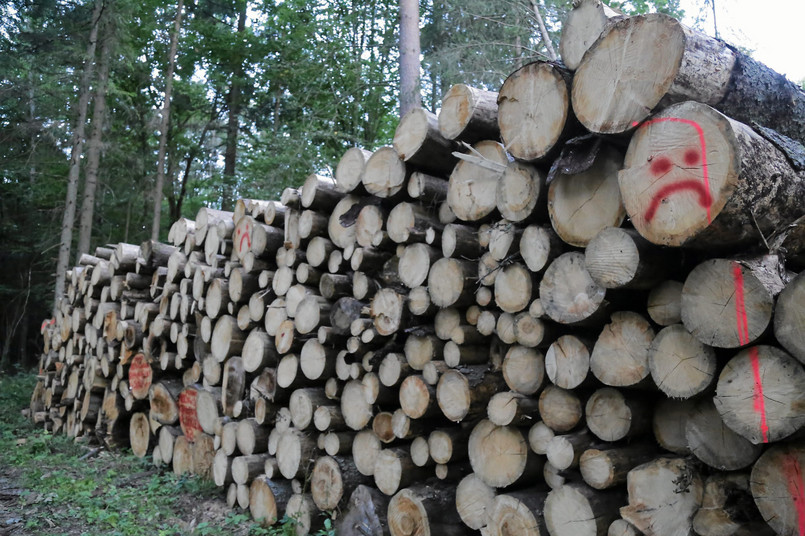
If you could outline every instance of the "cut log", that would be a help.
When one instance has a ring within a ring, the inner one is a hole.
[[[563,335],[556,339],[550,346],[545,354],[545,371],[550,381],[555,385],[564,389],[573,389],[585,383],[589,375],[590,367],[590,344],[583,339],[573,335]]]
[[[276,455],[279,469],[282,476],[289,479],[298,478],[305,478],[313,464],[315,460],[316,442],[312,436],[291,428],[280,435]]]
[[[322,511],[333,510],[343,505],[359,485],[368,483],[369,479],[358,472],[351,458],[324,456],[317,459],[310,474],[310,487],[312,498],[316,506]]]
[[[547,528],[544,521],[543,513],[545,501],[547,497],[547,489],[536,488],[517,491],[499,495],[495,497],[488,518],[487,530],[490,535],[499,536],[517,535],[528,536],[538,536],[547,534]]]
[[[455,507],[463,523],[473,530],[478,530],[487,526],[495,499],[495,490],[476,475],[472,473],[463,478],[459,483],[456,489],[456,500]]]
[[[251,454],[253,455],[239,456],[232,458],[231,463],[231,476],[234,482],[243,485],[248,485],[257,477],[264,472],[265,461],[270,456],[267,454]]]
[[[308,176],[302,186],[301,191],[301,207],[322,212],[331,210],[342,198],[342,194],[337,187],[335,179],[331,177],[318,175],[314,173]]]
[[[367,192],[372,195],[383,198],[397,198],[407,184],[411,171],[396,150],[392,147],[381,147],[375,151],[367,161],[364,170],[362,183]]]
[[[509,391],[497,393],[490,398],[487,408],[487,415],[490,421],[499,426],[521,426],[530,424],[539,411],[537,399],[531,398],[521,394]]]
[[[562,253],[563,243],[556,233],[550,228],[542,226],[530,225],[524,229],[520,241],[519,248],[520,254],[529,270],[535,273],[542,272],[556,257]]]
[[[339,161],[334,174],[336,185],[339,191],[346,194],[350,193],[359,188],[360,189],[354,193],[358,194],[363,193],[362,183],[361,181],[366,163],[372,153],[364,149],[357,147],[350,147],[343,155]]]
[[[618,170],[622,167],[623,157],[621,151],[605,145],[598,153],[591,167],[576,174],[569,175],[558,173],[548,188],[548,211],[553,228],[563,241],[575,246],[584,247],[601,231],[608,227],[620,227],[626,214],[618,185]],[[587,206],[595,206],[596,210],[583,210]]]
[[[621,13],[612,9],[600,0],[581,0],[574,3],[572,9],[563,23],[559,46],[559,52],[563,62],[568,69],[576,70],[579,66],[585,53],[590,47],[601,35],[605,28],[623,17]]]
[[[540,284],[539,296],[546,314],[553,320],[562,324],[575,325],[597,323],[604,314],[607,303],[605,300],[606,290],[594,282],[585,267],[583,254],[578,252],[570,252],[561,255],[549,265]]]
[[[796,444],[783,444],[773,446],[763,454],[753,467],[750,479],[751,492],[755,502],[763,518],[776,533],[782,536],[797,536],[805,533],[805,484],[802,467],[805,463],[805,448]]]
[[[704,485],[697,469],[691,460],[676,458],[658,458],[629,471],[627,478],[629,505],[620,508],[621,517],[630,523],[647,536],[688,536],[692,531],[692,520],[702,501]]]
[[[668,326],[681,323],[681,299],[683,283],[671,280],[667,280],[654,287],[649,294],[647,302],[647,311],[651,319],[656,323],[662,326]]]
[[[624,502],[623,493],[619,490],[596,491],[581,483],[569,483],[562,486],[552,489],[545,500],[544,511],[545,523],[549,532],[552,536],[605,535],[611,522],[618,517],[617,507]]]
[[[624,204],[634,226],[644,237],[655,244],[704,248],[726,248],[762,244],[762,236],[768,236],[800,217],[803,211],[797,202],[805,191],[803,176],[792,169],[782,152],[747,126],[722,115],[705,104],[686,102],[668,108],[640,127],[631,140],[619,181]]]
[[[545,356],[537,349],[515,345],[507,350],[502,365],[502,373],[506,384],[512,391],[526,395],[533,395],[538,391],[544,382],[545,370]]]
[[[129,438],[132,450],[135,456],[142,458],[146,456],[150,450],[154,447],[154,443],[151,439],[151,431],[147,414],[142,412],[136,412],[131,417],[129,428]]]
[[[496,190],[496,207],[504,218],[513,222],[520,222],[538,217],[544,217],[547,193],[546,180],[546,174],[535,167],[521,162],[510,162],[497,185]]]
[[[266,452],[268,436],[270,429],[261,425],[253,418],[245,419],[238,422],[238,427],[236,431],[236,438],[238,450],[245,456]]]
[[[684,456],[690,455],[690,450],[686,437],[687,423],[697,403],[694,399],[680,400],[666,399],[658,402],[654,412],[653,430],[655,439],[660,446],[669,451]]]
[[[400,278],[407,287],[412,289],[425,283],[427,279],[428,273],[432,264],[441,257],[440,252],[434,248],[423,243],[408,244],[400,256],[398,268],[400,272]]]
[[[649,445],[630,445],[621,447],[608,448],[601,450],[591,448],[584,451],[579,460],[579,467],[583,480],[591,487],[597,489],[607,489],[622,484],[626,482],[628,472],[639,465],[649,462],[657,456],[656,449]]]
[[[411,375],[404,379],[400,386],[399,395],[399,401],[402,411],[409,417],[413,419],[418,419],[437,415],[439,411],[439,407],[437,401],[436,387],[425,382],[421,375]]]
[[[698,101],[714,106],[740,121],[762,124],[805,144],[805,129],[801,123],[805,112],[805,94],[797,85],[721,41],[689,29],[670,16],[657,13],[627,18],[611,25],[591,48],[576,72],[573,89],[573,107],[579,118],[590,131],[602,133],[624,132],[645,119],[651,111],[663,105],[684,100]],[[633,95],[630,99],[617,98],[623,94]],[[601,88],[607,88],[603,98]]]
[[[404,447],[395,447],[381,450],[377,456],[373,473],[375,485],[380,491],[389,496],[393,495],[399,490],[427,477],[430,473],[429,468],[417,467],[412,461],[408,446]]]
[[[476,88],[462,84],[456,84],[449,89],[442,99],[442,105],[438,118],[439,129],[443,137],[449,140],[459,139],[467,143],[472,143],[484,139],[495,139],[499,138],[497,92]]]
[[[245,392],[246,384],[246,373],[244,369],[242,357],[238,356],[233,356],[227,360],[223,368],[222,394],[221,399],[223,414],[230,416],[234,416],[234,408],[237,402],[242,401]]]
[[[368,424],[372,417],[373,413],[372,406],[368,403],[364,392],[365,388],[361,381],[351,380],[345,384],[341,397],[341,410],[347,425],[353,430],[360,431]]]
[[[635,386],[644,381],[650,374],[648,356],[650,347],[655,335],[650,323],[638,313],[627,311],[612,313],[610,323],[606,325],[595,343],[590,360],[590,368],[596,378],[606,385],[617,387]]]
[[[452,257],[466,258],[473,259],[481,256],[483,249],[478,241],[476,229],[472,227],[456,223],[452,223],[444,226],[441,243],[442,249],[442,255],[447,258]]]
[[[456,165],[451,174],[448,190],[447,202],[451,210],[461,221],[478,221],[492,213],[496,209],[495,197],[498,181],[506,171],[509,160],[506,151],[500,143],[494,141],[486,140],[473,144],[470,160],[463,159]]]
[[[440,242],[440,235],[444,225],[424,207],[416,204],[403,202],[396,205],[389,214],[386,224],[389,238],[397,243],[409,243],[414,242],[431,244]]]
[[[474,298],[474,290],[477,279],[476,267],[472,262],[451,258],[442,258],[435,262],[431,268],[428,277],[428,289],[432,303],[441,308],[473,304]]]
[[[360,484],[350,496],[346,512],[336,527],[337,533],[344,536],[389,536],[389,532],[386,512],[389,498],[374,488]]]
[[[585,264],[591,276],[596,283],[606,288],[650,289],[665,279],[676,263],[674,256],[670,254],[670,250],[661,250],[639,235],[636,230],[610,227],[602,230],[588,243],[585,252]]]
[[[648,364],[653,381],[661,391],[671,398],[689,398],[702,392],[710,386],[715,379],[717,362],[713,349],[703,344],[686,330],[680,323],[663,328],[652,341],[648,354]]]
[[[407,307],[405,305],[405,296],[390,288],[382,288],[377,292],[372,300],[371,307],[371,313],[374,327],[378,335],[383,336],[389,336],[395,333],[406,325],[409,316]]]
[[[454,422],[475,418],[484,415],[490,398],[497,392],[504,389],[504,380],[500,375],[489,371],[487,366],[481,365],[472,367],[465,367],[460,370],[449,370],[442,374],[436,387],[436,397],[439,407],[444,415],[448,419]]]
[[[775,533],[760,517],[749,490],[749,475],[740,473],[718,473],[707,478],[701,507],[696,514],[693,520],[693,527],[697,534],[704,536],[720,536],[724,534],[739,534],[771,536]]]
[[[585,409],[586,423],[592,433],[600,439],[610,442],[645,434],[651,427],[652,421],[652,405],[645,400],[634,397],[627,397],[619,390],[607,387],[599,389],[592,394],[588,400]]]
[[[445,464],[465,459],[467,455],[466,449],[463,448],[469,435],[470,430],[466,427],[454,427],[434,430],[429,435],[427,441],[429,454],[433,461],[439,464]]]
[[[536,291],[536,286],[533,281],[533,275],[526,267],[518,263],[514,262],[504,267],[498,274],[495,280],[495,301],[498,307],[505,312],[510,313],[516,313],[527,308],[531,302]]]
[[[754,444],[727,427],[716,409],[711,399],[703,399],[698,402],[687,420],[685,436],[689,447],[694,456],[709,466],[722,471],[731,471],[745,468],[751,465],[759,456],[763,450],[763,446]]]
[[[248,489],[249,500],[247,504],[250,514],[255,521],[265,527],[273,525],[285,511],[288,502],[292,494],[291,483],[287,481],[272,479],[264,475],[256,477]]]
[[[328,227],[328,235],[331,242],[330,247],[333,244],[341,248],[345,248],[351,245],[355,242],[355,225],[346,225],[342,224],[341,219],[349,210],[359,202],[357,197],[350,195],[343,197],[333,209],[330,215]],[[327,239],[322,237],[314,237],[311,241],[311,246],[314,241],[318,243],[313,252],[310,251],[310,244],[307,250],[308,261],[312,266],[316,267],[322,264],[316,262],[318,259],[316,253],[322,253],[325,251],[315,252],[316,248],[324,250],[328,249]],[[311,258],[311,252],[314,253],[313,258]]]
[[[717,383],[717,393],[713,400],[718,411],[725,424],[733,431],[755,444],[774,442],[789,436],[805,426],[805,371],[799,362],[782,350],[771,346],[753,346],[742,351],[728,362],[721,372]]]
[[[498,99],[499,110],[498,119],[501,136],[508,151],[518,160],[529,161],[543,160],[554,153],[551,151],[578,129],[570,104],[570,73],[556,64],[544,62],[534,62],[526,65],[509,75],[502,85]]]
[[[468,449],[469,458],[474,472],[483,482],[492,487],[506,487],[520,481],[528,481],[536,475],[541,473],[543,461],[528,448],[528,444],[518,429],[511,427],[500,427],[487,420],[482,420],[474,428],[469,438]]]
[[[528,437],[529,445],[534,452],[538,454],[546,454],[548,446],[555,435],[554,431],[543,422],[538,420],[529,430]]]
[[[753,272],[741,263],[724,259],[711,259],[700,264],[690,272],[683,288],[681,302],[681,316],[686,328],[702,343],[720,348],[734,348],[752,343],[764,333],[771,319],[773,304],[773,296],[765,286],[764,281],[755,276]]]
[[[803,272],[788,283],[778,297],[774,312],[774,334],[776,339],[784,348],[805,365],[805,330],[801,329],[805,315],[803,308],[805,303],[805,276]]]
[[[173,449],[172,466],[173,472],[178,476],[190,473],[192,468],[192,443],[187,440],[186,436],[180,435],[175,440]]]
[[[219,363],[223,363],[225,359],[231,356],[240,354],[246,339],[247,335],[238,327],[236,318],[230,315],[223,315],[216,321],[211,340],[211,349],[212,355]]]
[[[276,350],[274,342],[268,334],[264,330],[258,329],[252,329],[248,334],[241,350],[242,354],[242,365],[245,372],[255,372],[261,370],[265,367],[276,367],[279,361],[279,355]]]
[[[465,534],[455,507],[455,488],[448,484],[434,482],[432,483],[420,483],[400,491],[393,496],[388,507],[388,518],[389,528],[392,536],[406,536],[416,534],[424,536],[437,535],[451,536]]]
[[[567,432],[573,429],[581,420],[583,416],[583,411],[582,402],[576,394],[572,391],[562,389],[553,385],[549,385],[544,389],[539,398],[539,408],[542,421],[553,430],[557,432]]]
[[[454,144],[440,133],[438,119],[436,115],[422,108],[414,108],[406,113],[401,119],[395,131],[393,142],[395,151],[399,154],[399,158],[409,164],[429,171],[435,174],[447,174],[455,164],[455,158],[452,154]]]

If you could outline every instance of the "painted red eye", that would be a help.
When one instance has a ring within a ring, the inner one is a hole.
[[[684,157],[684,161],[686,165],[691,166],[698,164],[700,160],[700,156],[699,152],[693,149],[690,149],[685,152]]]
[[[650,168],[651,173],[656,176],[662,175],[667,173],[671,170],[672,164],[670,160],[666,157],[660,157],[653,161]]]

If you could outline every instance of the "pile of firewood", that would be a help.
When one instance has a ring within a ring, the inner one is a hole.
[[[340,534],[419,534],[569,535],[805,535],[805,442],[805,275],[795,276],[803,268],[805,196],[805,95],[796,86],[723,43],[690,30],[664,14],[622,18],[595,1],[583,1],[569,16],[561,47],[565,64],[530,63],[509,76],[498,93],[460,85],[449,89],[438,116],[418,108],[401,118],[392,147],[347,150],[331,177],[310,175],[300,189],[286,189],[280,202],[242,199],[233,213],[207,209],[172,224],[168,243],[100,247],[69,272],[58,316],[43,325],[45,349],[31,408],[33,418],[55,432],[99,437],[175,470],[205,475],[227,490],[227,500],[269,525],[285,515],[297,519],[299,535],[316,528],[326,514],[336,517]]]

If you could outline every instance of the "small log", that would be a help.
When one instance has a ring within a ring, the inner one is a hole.
[[[805,371],[799,362],[782,350],[771,346],[753,346],[740,352],[726,364],[719,375],[716,394],[713,401],[719,414],[729,428],[754,444],[774,442],[790,436],[805,426]]]
[[[611,322],[604,327],[593,348],[590,360],[590,368],[596,378],[606,385],[617,387],[634,386],[644,381],[650,374],[648,356],[650,347],[655,335],[650,323],[638,313],[627,311],[622,311],[611,314]]]
[[[332,510],[344,505],[347,499],[355,491],[358,486],[368,484],[370,479],[358,472],[351,458],[341,457],[322,456],[317,459],[310,474],[310,489],[313,501],[318,508],[323,511]]]
[[[291,482],[275,479],[262,475],[254,479],[250,486],[248,495],[249,499],[247,505],[252,518],[262,526],[267,527],[276,523],[281,513],[285,512],[287,504],[292,495]]]
[[[452,306],[456,307],[473,303],[474,299],[473,293],[477,279],[477,274],[474,264],[470,262],[453,258],[441,258],[432,265],[428,278],[428,289],[432,302],[438,307],[443,308]]]
[[[380,491],[389,496],[393,495],[399,490],[427,477],[430,471],[426,468],[416,466],[412,461],[408,447],[392,447],[380,451],[377,456],[373,473],[375,485]]]
[[[455,166],[455,159],[452,153],[454,144],[440,133],[438,119],[436,115],[422,108],[414,108],[406,113],[401,119],[395,131],[393,142],[395,151],[399,154],[399,158],[409,164],[439,175],[448,173]]]
[[[558,64],[543,62],[533,62],[522,67],[509,75],[502,85],[498,99],[499,111],[498,119],[501,136],[509,152],[517,159],[530,162],[547,158],[554,153],[553,149],[578,129],[570,104],[570,73]]]
[[[414,242],[431,244],[440,242],[440,235],[444,225],[424,207],[416,204],[403,202],[396,205],[391,211],[386,222],[386,226],[389,238],[397,243],[410,243]]]
[[[484,415],[489,399],[497,392],[504,388],[504,380],[500,375],[490,372],[487,366],[481,365],[472,367],[465,367],[459,370],[451,369],[442,374],[436,388],[436,397],[439,407],[446,418],[454,422],[459,422],[465,419],[479,417]]]
[[[499,426],[506,426],[508,425],[517,426],[527,425],[534,421],[534,416],[538,415],[539,409],[537,400],[518,393],[508,391],[497,393],[490,398],[487,408],[487,416],[490,421]]]
[[[303,479],[307,475],[315,460],[315,452],[317,447],[315,439],[311,436],[297,430],[291,428],[280,435],[276,456],[280,472],[283,477],[290,479],[302,477]]]
[[[390,536],[387,518],[387,507],[389,498],[370,486],[360,485],[353,492],[349,499],[346,512],[336,526],[337,534],[344,536]]]
[[[393,147],[381,147],[374,152],[365,165],[362,183],[367,192],[372,195],[383,198],[397,198],[406,185],[412,171]]]
[[[501,536],[512,534],[516,534],[524,536],[539,536],[547,533],[543,514],[545,502],[548,494],[547,490],[539,487],[515,491],[509,491],[495,497],[488,519],[487,528],[490,534]]]
[[[625,483],[627,479],[628,472],[639,465],[649,462],[657,456],[656,449],[651,446],[638,444],[620,447],[601,449],[602,450],[591,448],[584,451],[579,459],[579,466],[580,472],[586,484],[595,489],[607,489]]]
[[[680,323],[662,329],[652,341],[648,354],[648,365],[653,380],[659,389],[669,397],[676,398],[689,398],[706,390],[715,380],[717,362],[713,349],[703,344],[686,330]]]
[[[463,478],[459,483],[456,489],[455,507],[463,523],[471,529],[476,530],[482,529],[488,525],[491,512],[495,502],[495,490],[476,475],[472,473]]]
[[[654,438],[662,448],[679,455],[686,456],[690,454],[690,450],[686,437],[687,423],[697,403],[694,399],[679,400],[669,399],[659,400],[655,408],[653,426]]]
[[[490,215],[496,208],[495,197],[498,181],[507,169],[509,158],[503,146],[496,141],[484,140],[476,143],[472,146],[471,159],[463,159],[456,165],[451,174],[448,189],[447,204],[458,219],[465,221],[476,221],[481,220]]]
[[[455,508],[455,488],[448,484],[433,482],[431,483],[420,483],[398,492],[392,497],[388,507],[388,518],[389,528],[392,535],[404,535],[411,534],[456,536],[466,534]]]
[[[301,206],[308,209],[320,211],[330,211],[342,198],[342,194],[337,187],[335,178],[322,176],[314,173],[308,176],[302,186],[301,191]]]
[[[624,17],[620,12],[611,8],[599,0],[583,0],[574,2],[573,8],[568,14],[563,24],[559,45],[559,52],[563,62],[568,69],[576,70],[579,66],[585,53],[590,47],[601,35],[607,26]]]
[[[345,248],[351,245],[355,242],[355,226],[342,224],[341,219],[348,211],[358,204],[359,200],[356,196],[346,195],[338,202],[331,212],[328,225],[328,232],[329,242],[326,238],[320,237],[314,237],[308,247],[307,252],[308,261],[312,266],[317,267],[321,264],[318,260],[316,253],[323,253],[323,251],[316,252],[315,249],[325,250],[333,245],[341,248]],[[315,240],[317,245],[312,253],[310,248]],[[311,259],[311,253],[314,254]],[[364,174],[364,181],[366,177]]]
[[[794,443],[776,445],[767,450],[754,465],[750,479],[750,489],[755,502],[764,520],[779,536],[796,536],[805,532],[805,485],[802,468],[805,463],[805,448]]]
[[[276,367],[279,362],[279,355],[277,352],[273,341],[266,331],[258,328],[250,330],[241,350],[242,356],[242,365],[245,372],[251,373],[261,370],[265,367]]]
[[[495,302],[500,309],[508,313],[516,313],[526,309],[533,299],[537,288],[534,283],[533,274],[524,266],[519,263],[515,262],[509,264],[499,271],[494,284],[494,292]]]
[[[670,254],[670,250],[662,250],[649,242],[632,229],[610,227],[602,230],[588,243],[585,252],[585,264],[589,273],[596,283],[606,288],[650,289],[660,283],[671,271],[678,262],[676,257]]]
[[[596,491],[581,483],[567,483],[569,484],[552,489],[545,500],[544,509],[545,524],[551,536],[579,536],[584,535],[593,536],[606,534],[609,526],[618,516],[618,506],[623,504],[623,491],[617,490]]]
[[[248,485],[257,477],[264,472],[265,461],[269,458],[269,454],[256,454],[239,456],[232,458],[230,468],[232,480],[237,484]]]
[[[751,465],[760,455],[763,449],[762,445],[754,444],[726,426],[711,399],[703,399],[698,402],[689,416],[686,425],[685,437],[692,454],[709,466],[722,471],[731,471],[745,468]]]
[[[441,135],[448,140],[454,140],[459,139],[467,143],[472,143],[484,139],[495,139],[499,138],[497,94],[498,93],[461,84],[456,84],[449,89],[442,99],[442,105],[438,117],[438,124]]]
[[[546,314],[553,320],[559,323],[573,325],[597,323],[604,314],[607,304],[605,300],[606,289],[596,284],[592,279],[584,264],[584,254],[577,252],[571,252],[560,255],[548,267],[540,284],[539,297]]]
[[[538,391],[544,382],[545,372],[545,356],[537,349],[515,345],[507,350],[502,365],[502,373],[507,385],[512,391],[526,395],[533,395]]]
[[[357,194],[365,193],[361,181],[366,163],[372,152],[359,147],[351,147],[340,158],[334,174],[336,185],[339,191],[343,193],[348,194],[354,191]]]
[[[496,207],[504,218],[513,222],[520,222],[536,218],[543,218],[546,214],[545,210],[547,193],[546,180],[546,174],[536,167],[520,162],[510,162],[497,185],[496,192]]]
[[[543,422],[554,431],[559,432],[567,432],[571,430],[581,421],[583,414],[582,402],[578,396],[572,391],[562,389],[553,385],[549,385],[541,393],[539,399],[539,404],[540,416]]]
[[[573,389],[580,386],[586,382],[589,376],[590,368],[590,344],[583,339],[573,335],[563,335],[556,339],[550,346],[545,354],[545,371],[551,383],[564,389]]]
[[[511,427],[503,427],[497,426],[487,420],[482,420],[474,428],[470,436],[468,446],[469,459],[475,474],[485,483],[493,487],[505,487],[521,481],[527,481],[542,471],[543,461],[528,448],[528,444],[518,429]]]
[[[702,502],[704,485],[701,476],[691,460],[679,458],[658,458],[635,468],[628,473],[627,484],[629,504],[619,509],[621,517],[647,536],[688,536],[692,530],[692,520]]]

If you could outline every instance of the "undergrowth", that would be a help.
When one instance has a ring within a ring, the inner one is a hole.
[[[286,519],[274,526],[266,528],[252,522],[247,513],[221,508],[221,515],[213,519],[203,511],[207,501],[219,500],[223,493],[211,482],[188,476],[179,477],[170,472],[156,469],[148,459],[138,459],[127,448],[113,451],[101,450],[97,455],[87,456],[91,449],[62,435],[53,435],[34,425],[22,416],[20,410],[28,405],[36,379],[31,373],[0,376],[0,473],[4,487],[14,486],[19,489],[19,504],[13,505],[20,514],[18,522],[25,528],[23,534],[76,536],[80,535],[163,536],[186,535],[289,536],[294,534],[293,521]],[[335,535],[329,524],[319,534]]]

